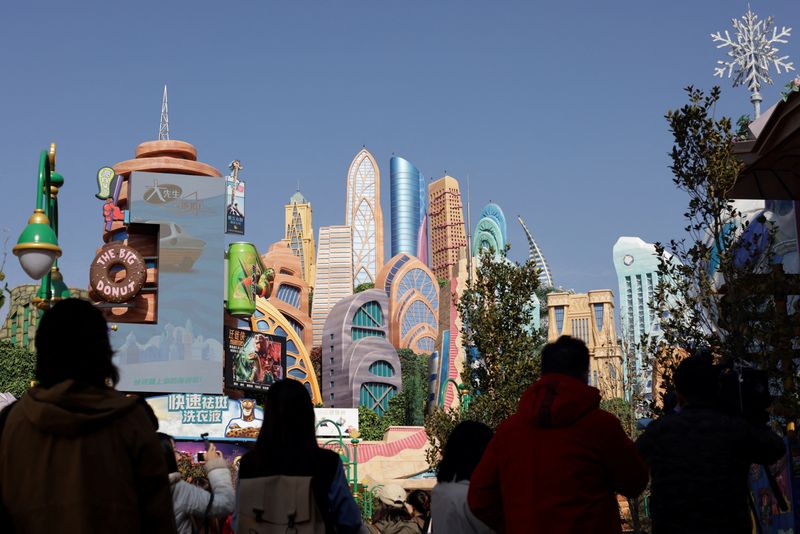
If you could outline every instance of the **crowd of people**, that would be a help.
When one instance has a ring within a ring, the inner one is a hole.
[[[674,412],[652,422],[634,444],[614,415],[600,409],[600,392],[587,384],[590,357],[584,342],[565,336],[546,346],[542,352],[541,377],[521,397],[517,411],[494,430],[481,423],[468,420],[457,425],[446,442],[432,493],[410,492],[392,483],[378,488],[378,506],[372,521],[363,522],[338,453],[317,446],[313,405],[305,388],[294,380],[278,380],[266,394],[263,426],[253,449],[242,457],[235,483],[221,453],[211,443],[204,463],[206,475],[187,482],[179,474],[174,439],[157,431],[158,421],[143,399],[114,390],[119,375],[113,363],[107,325],[101,313],[88,302],[70,299],[59,302],[42,317],[37,338],[36,386],[0,413],[0,531],[26,533],[212,533],[217,532],[272,533],[282,532],[407,534],[490,533],[622,533],[617,496],[636,497],[650,484],[652,533],[751,534],[752,527],[747,479],[751,464],[772,465],[786,453],[783,440],[766,427],[715,409],[715,374],[711,362],[695,356],[684,360],[673,375],[678,401]]]

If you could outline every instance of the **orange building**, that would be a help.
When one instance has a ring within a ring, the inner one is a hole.
[[[275,275],[272,292],[269,301],[286,319],[299,336],[308,351],[312,349],[313,335],[312,323],[309,313],[309,286],[302,277],[302,267],[300,259],[296,256],[284,240],[273,244],[261,258],[265,266],[274,270]]]
[[[438,322],[439,312],[439,288],[435,274],[416,257],[401,253],[395,256],[387,262],[378,274],[375,287],[385,291],[389,299],[389,331],[391,344],[399,349],[410,349],[417,353],[431,354],[434,350],[439,328]]]
[[[458,261],[461,250],[468,245],[465,232],[463,209],[458,181],[450,176],[445,176],[429,184],[429,205],[431,256],[431,263],[432,271],[438,279],[450,280],[452,268]]]

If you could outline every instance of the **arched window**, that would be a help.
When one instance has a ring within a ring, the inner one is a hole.
[[[276,293],[276,297],[277,299],[286,303],[293,307],[298,308],[300,307],[300,297],[301,293],[299,288],[295,286],[287,284],[281,284]]]
[[[383,314],[380,305],[377,301],[370,301],[361,306],[354,315],[353,320],[352,337],[353,341],[366,337],[372,336],[385,337],[385,333],[382,329],[384,322]]]
[[[383,360],[379,360],[372,363],[369,367],[369,372],[376,376],[383,377],[392,377],[395,373],[394,369],[390,363]]]
[[[368,382],[362,384],[360,390],[360,400],[359,404],[375,411],[378,415],[382,415],[388,410],[389,400],[395,396],[397,392],[395,386],[388,384],[376,382]]]

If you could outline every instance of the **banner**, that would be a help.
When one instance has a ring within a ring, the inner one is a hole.
[[[208,439],[256,440],[263,423],[263,410],[257,406],[255,400],[246,398],[235,401],[223,395],[207,395],[191,393],[175,393],[167,395],[151,397],[146,399],[159,421],[159,431],[169,434],[177,440],[200,439],[202,433],[208,433]]]
[[[315,408],[315,415],[317,428],[316,435],[319,437],[339,437],[339,428],[343,437],[349,437],[352,431],[357,431],[359,427],[358,408]]]
[[[226,176],[226,220],[225,233],[244,235],[245,231],[245,183],[240,179],[235,180],[235,192],[234,189],[234,180],[232,176]]]
[[[225,361],[226,383],[228,387],[248,391],[265,391],[276,381],[284,378],[286,369],[286,338],[279,336],[229,327],[225,327]]]

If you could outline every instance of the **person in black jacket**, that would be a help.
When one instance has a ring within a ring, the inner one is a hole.
[[[758,427],[747,422],[744,418],[728,415],[718,409],[716,399],[718,376],[710,361],[697,355],[682,361],[674,374],[679,410],[652,423],[637,441],[637,446],[651,469],[651,498],[650,507],[654,534],[674,533],[693,534],[751,534],[752,528],[748,498],[748,471],[751,464],[771,465],[781,458],[785,451],[782,439],[765,426]]]

